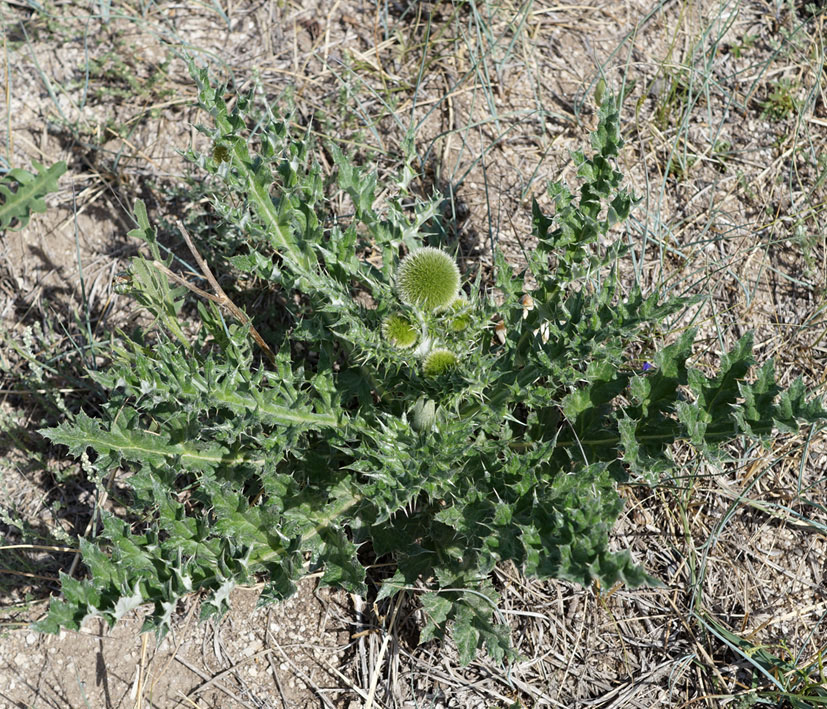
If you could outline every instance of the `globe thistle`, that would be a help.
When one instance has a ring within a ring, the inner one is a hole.
[[[457,298],[460,284],[460,273],[455,261],[445,252],[433,247],[423,247],[408,254],[400,263],[397,279],[397,287],[400,298],[404,303],[430,311],[442,309],[449,305]]]
[[[437,348],[431,351],[424,360],[423,367],[423,373],[429,377],[435,377],[443,374],[454,368],[458,363],[458,359],[454,353],[449,350]]]
[[[416,330],[407,319],[399,315],[389,315],[383,320],[382,327],[382,333],[386,340],[396,347],[403,349],[410,348],[416,343],[418,335]]]

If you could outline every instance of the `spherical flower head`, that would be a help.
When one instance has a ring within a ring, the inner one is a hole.
[[[393,346],[403,349],[410,348],[416,343],[418,335],[416,330],[407,319],[399,315],[394,314],[386,317],[382,324],[382,333],[386,340],[390,342]]]
[[[460,275],[458,267],[454,260],[445,252],[433,247],[423,247],[408,254],[401,262],[397,277],[397,287],[401,300],[407,304],[429,311],[435,311],[449,306],[457,297],[460,284]]]
[[[426,376],[435,377],[443,374],[454,368],[458,363],[458,359],[454,353],[446,349],[442,349],[438,348],[431,351],[425,359],[423,366],[423,371]]]

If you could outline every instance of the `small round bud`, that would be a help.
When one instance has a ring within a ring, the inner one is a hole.
[[[435,377],[443,374],[454,368],[458,363],[458,359],[454,353],[446,349],[434,349],[426,356],[423,366],[423,371],[426,376]]]
[[[468,314],[464,313],[451,319],[449,323],[449,327],[452,332],[457,333],[464,331],[470,324],[470,318]]]
[[[451,303],[448,309],[452,315],[448,321],[448,327],[452,332],[457,333],[464,331],[471,324],[471,319],[468,310],[468,300],[461,294]]]
[[[408,254],[400,263],[397,279],[397,287],[401,300],[409,305],[432,311],[444,308],[449,305],[457,298],[460,284],[460,273],[455,261],[445,252],[432,247],[423,247]]]
[[[384,320],[382,324],[382,333],[386,340],[396,347],[403,349],[411,347],[416,343],[418,335],[416,330],[407,319],[398,315],[389,315]]]
[[[417,400],[412,410],[412,417],[411,424],[413,429],[419,432],[424,432],[432,429],[435,421],[435,402],[431,399],[425,399],[424,397]]]

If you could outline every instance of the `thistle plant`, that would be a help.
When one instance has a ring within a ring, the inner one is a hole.
[[[262,603],[288,597],[301,575],[318,570],[322,584],[386,600],[400,593],[415,594],[422,609],[421,641],[451,637],[466,664],[481,646],[499,660],[510,655],[509,629],[495,614],[498,596],[490,575],[497,562],[511,560],[530,576],[633,586],[657,582],[625,552],[611,549],[608,537],[622,507],[618,482],[659,480],[669,473],[674,442],[686,441],[707,457],[738,437],[763,438],[827,416],[800,380],[782,392],[769,361],[750,380],[752,338],[747,334],[721,360],[718,373],[710,377],[691,364],[694,330],[684,332],[647,358],[654,366],[643,373],[632,353],[650,327],[662,332],[696,301],[620,289],[615,264],[622,248],[598,244],[612,225],[627,219],[633,202],[614,163],[621,145],[618,110],[610,96],[603,99],[590,153],[575,153],[581,183],[577,194],[559,182],[550,186],[554,217],[533,208],[535,248],[519,273],[497,252],[494,296],[459,270],[449,250],[423,244],[424,227],[439,216],[439,198],[418,201],[401,178],[396,195],[378,206],[375,177],[330,145],[336,166],[336,185],[325,184],[309,134],[251,97],[238,97],[228,109],[224,87],[211,86],[206,72],[192,68],[210,124],[200,127],[215,149],[189,156],[211,180],[214,212],[238,234],[222,268],[230,297],[203,263],[205,282],[196,286],[171,270],[141,202],[136,205],[134,237],[145,242],[146,254],[131,263],[131,288],[139,304],[154,316],[155,329],[121,337],[109,368],[92,374],[109,399],[93,417],[86,412],[42,433],[77,456],[87,455],[101,489],[121,496],[124,518],[105,511],[92,535],[79,541],[88,579],[63,578],[62,598],[54,600],[41,629],[76,628],[88,614],[113,623],[137,605],[150,604],[146,625],[164,633],[180,597],[201,592],[203,616],[224,612],[233,586],[264,580]],[[186,297],[196,297],[199,328],[182,328],[181,313]],[[338,215],[328,194],[336,187],[349,195],[354,213]],[[242,308],[267,296],[281,304],[279,309]],[[377,559],[391,572],[380,578],[365,569]]]

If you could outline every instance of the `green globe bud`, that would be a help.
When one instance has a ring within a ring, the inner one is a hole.
[[[470,315],[467,310],[468,308],[468,300],[461,294],[451,303],[448,309],[453,315],[448,321],[448,326],[451,331],[455,333],[461,332],[469,326],[471,321]]]
[[[416,343],[418,335],[416,330],[407,319],[398,315],[390,315],[385,318],[382,324],[382,332],[384,337],[393,345],[399,348],[404,349],[411,347]]]
[[[423,371],[426,376],[435,377],[443,374],[454,368],[458,363],[458,359],[454,353],[446,349],[434,349],[426,356],[423,366]]]
[[[449,324],[450,330],[455,333],[458,333],[463,331],[469,326],[470,322],[470,318],[467,314],[463,314],[452,319]]]
[[[424,432],[432,430],[435,420],[435,402],[431,399],[425,399],[424,397],[417,400],[412,410],[412,417],[411,424],[413,429],[419,432]]]
[[[408,254],[401,262],[397,277],[397,287],[401,300],[407,304],[430,311],[441,309],[451,304],[458,295],[460,283],[460,273],[455,261],[445,252],[432,247],[423,247]]]

